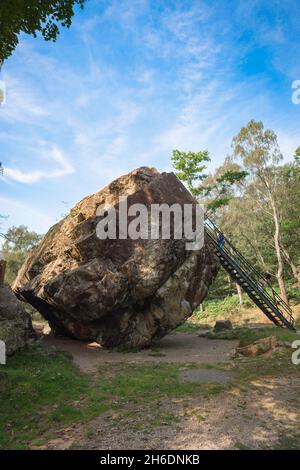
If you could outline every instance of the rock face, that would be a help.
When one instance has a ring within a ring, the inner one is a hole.
[[[20,271],[13,287],[17,295],[32,304],[48,321],[54,333],[71,336],[76,339],[97,341],[107,347],[146,347],[154,340],[160,338],[183,322],[206,297],[208,289],[218,270],[218,262],[206,243],[200,251],[186,251],[185,240],[112,239],[100,240],[96,235],[96,226],[101,218],[96,215],[97,207],[102,204],[107,208],[114,206],[119,211],[119,197],[127,196],[128,207],[134,203],[141,203],[149,207],[151,203],[184,204],[196,204],[194,199],[173,173],[160,173],[152,168],[142,167],[114,181],[96,194],[86,197],[73,208],[67,217],[52,227],[41,242],[29,255]]]
[[[30,344],[34,340],[35,336],[32,326],[30,316],[24,309],[21,303],[17,299],[9,287],[0,285],[0,340],[4,341],[6,346],[6,354],[10,355]]]

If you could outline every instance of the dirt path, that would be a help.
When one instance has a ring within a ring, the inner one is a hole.
[[[139,352],[122,352],[110,351],[103,349],[96,343],[89,343],[63,338],[57,338],[46,334],[42,339],[42,345],[47,348],[54,347],[62,351],[66,351],[72,354],[75,363],[83,372],[92,372],[97,370],[99,366],[105,362],[122,363],[137,362],[135,363],[148,362],[192,363],[197,363],[214,364],[228,361],[232,352],[237,345],[239,341],[217,340],[209,340],[194,334],[180,332],[168,335],[156,344],[155,348],[143,350]]]
[[[55,439],[51,440],[43,449],[92,449],[96,450],[157,449],[200,450],[213,449],[217,450],[274,448],[289,445],[289,441],[293,438],[295,429],[300,430],[300,416],[299,412],[300,400],[298,392],[300,385],[300,378],[267,378],[254,381],[248,391],[227,392],[215,397],[192,399],[188,406],[179,400],[163,403],[164,410],[175,412],[180,418],[179,422],[156,427],[151,429],[147,428],[135,429],[131,420],[118,424],[115,416],[110,412],[105,413],[83,426],[76,425],[60,431]],[[300,444],[300,434],[297,443]]]
[[[180,449],[184,450],[225,449],[246,449],[289,448],[300,447],[300,375],[265,377],[250,381],[246,387],[232,388],[214,395],[175,399],[171,397],[152,404],[164,416],[174,416],[175,420],[148,427],[149,415],[154,411],[146,407],[137,415],[136,405],[128,403],[125,416],[115,409],[111,409],[87,423],[78,423],[57,431],[55,437],[45,445],[32,448],[45,449],[94,449],[98,450],[155,449]],[[71,353],[75,362],[83,372],[96,372],[102,363],[131,363],[156,362],[214,364],[229,361],[232,351],[237,346],[237,341],[208,340],[195,334],[185,333],[175,333],[167,336],[153,348],[136,353],[109,352],[98,345],[49,336],[42,338],[42,345],[47,348],[53,347]],[[201,367],[190,372],[197,375]],[[209,372],[216,374],[217,368]]]

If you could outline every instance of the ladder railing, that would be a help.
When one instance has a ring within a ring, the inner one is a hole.
[[[294,330],[294,320],[291,308],[277,293],[273,288],[268,279],[254,267],[224,235],[214,222],[209,219],[206,219],[205,224],[205,230],[213,246],[226,261],[229,267],[228,272],[233,270],[239,273],[242,282],[240,283],[242,288],[244,288],[244,283],[248,284],[250,289],[252,289],[261,300],[274,313],[267,316],[276,324],[280,324]],[[218,237],[221,233],[224,238],[224,245],[221,246],[218,242]],[[238,279],[235,280],[239,283]]]

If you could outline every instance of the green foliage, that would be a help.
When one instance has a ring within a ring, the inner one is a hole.
[[[197,315],[199,319],[202,318],[209,317],[210,319],[225,318],[231,314],[240,311],[241,307],[239,301],[238,295],[231,295],[219,300],[212,300],[205,302],[204,307],[204,312],[202,313],[198,312]],[[246,294],[244,294],[243,299],[243,307],[250,308],[254,306],[253,302],[250,300]]]
[[[220,197],[217,199],[207,202],[206,206],[208,210],[212,212],[216,212],[217,210],[218,209],[228,205],[231,199],[231,197],[229,196],[223,196],[225,197]]]
[[[248,172],[244,171],[226,171],[221,177],[217,178],[217,182],[220,183],[227,183],[231,185],[237,182],[240,182],[244,180],[248,174]]]
[[[195,182],[198,182],[204,179],[207,176],[203,173],[206,168],[206,164],[203,162],[209,162],[210,160],[209,153],[206,151],[196,152],[182,152],[178,150],[173,151],[172,159],[173,165],[176,171],[175,174],[179,179],[187,184],[189,190],[194,196],[198,196],[201,192],[199,188],[194,186]]]
[[[59,24],[63,27],[70,28],[74,12],[74,8],[76,4],[83,8],[85,0],[1,0],[0,7],[0,64],[12,54],[18,44],[19,40],[18,36],[21,33],[31,34],[35,38],[39,32],[48,41],[56,41],[59,31]]]
[[[24,261],[28,252],[36,245],[38,244],[42,237],[42,236],[32,231],[28,231],[27,227],[22,225],[18,227],[11,227],[7,232],[5,236],[5,240],[2,246],[2,251],[6,260],[7,264],[6,275],[6,279],[8,283],[12,283],[16,277],[18,272]]]
[[[260,121],[250,120],[246,126],[242,128],[238,134],[233,138],[232,145],[234,155],[241,158],[245,167],[251,171],[260,172],[266,169],[268,164],[275,165],[279,163],[282,159],[282,155],[279,148],[276,134],[271,129],[264,129],[264,124]]]
[[[223,165],[217,169],[215,175],[211,177],[209,186],[206,186],[204,181],[206,205],[208,211],[215,213],[221,208],[228,206],[230,202],[236,195],[236,191],[248,175],[248,171],[240,171],[238,166],[233,164],[226,158]],[[213,184],[210,182],[213,181]]]
[[[202,151],[197,153],[191,152],[182,152],[174,149],[172,159],[173,165],[176,171],[176,175],[179,179],[187,184],[189,191],[203,203],[207,209],[214,212],[219,208],[228,205],[233,196],[234,186],[240,184],[247,176],[247,171],[239,171],[239,167],[226,160],[223,166],[218,169],[216,178],[207,176],[204,172],[207,166],[202,162],[209,162],[210,158],[207,151]]]
[[[299,287],[294,286],[291,282],[290,280],[287,284],[287,291],[290,303],[295,305],[300,303],[300,291]]]
[[[295,156],[294,157],[296,165],[299,166],[300,164],[300,146],[296,149],[295,154]]]

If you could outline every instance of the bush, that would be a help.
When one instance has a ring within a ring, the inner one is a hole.
[[[233,313],[239,311],[241,307],[239,303],[238,295],[231,295],[233,296],[228,296],[221,300],[213,300],[205,302],[203,306],[204,310],[202,313],[200,310],[196,310],[194,313],[198,320],[209,317],[212,319],[216,319],[219,317],[226,316]]]

